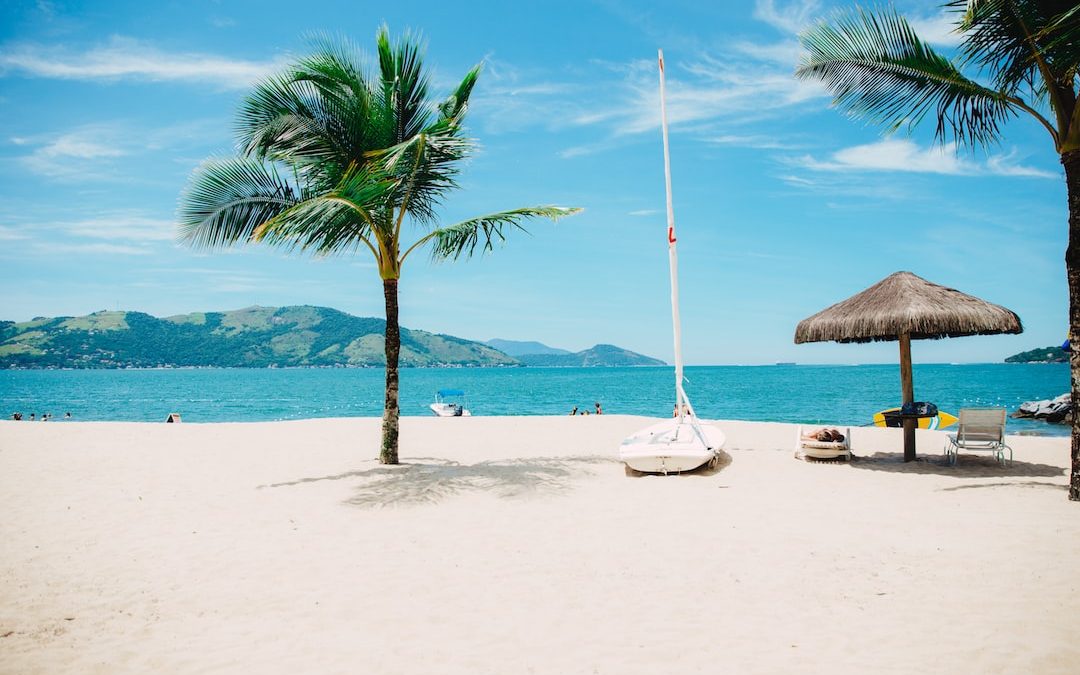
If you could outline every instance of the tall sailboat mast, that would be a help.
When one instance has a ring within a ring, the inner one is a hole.
[[[678,417],[682,418],[687,413],[693,415],[693,410],[683,387],[684,380],[681,341],[681,321],[679,307],[678,263],[672,193],[669,140],[666,107],[665,72],[663,50],[659,49],[658,55],[660,86],[661,117],[663,141],[666,196],[667,232],[674,344],[676,399],[675,404]]]
[[[676,239],[673,209],[665,89],[664,59],[663,50],[658,51],[660,82],[661,116],[663,136],[667,216],[667,237],[669,258],[675,365],[675,400],[676,412],[674,418],[654,424],[625,438],[620,445],[620,457],[628,469],[641,472],[669,474],[692,470],[705,465],[716,466],[725,440],[723,432],[715,425],[699,423],[683,387],[684,380],[681,335]]]

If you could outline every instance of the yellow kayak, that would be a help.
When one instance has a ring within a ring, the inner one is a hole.
[[[951,414],[939,410],[938,416],[919,418],[917,428],[924,429],[942,429],[954,424],[958,421],[957,417]],[[900,412],[899,406],[874,413],[873,420],[874,425],[879,427],[894,426],[902,426],[899,422],[899,418],[894,415]],[[886,415],[893,419],[886,420]],[[892,425],[886,422],[894,422]]]

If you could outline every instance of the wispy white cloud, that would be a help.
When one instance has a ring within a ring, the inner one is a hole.
[[[984,164],[958,154],[955,143],[922,148],[911,140],[899,139],[884,139],[877,142],[849,147],[836,151],[826,160],[819,160],[808,154],[790,161],[796,165],[816,171],[881,171],[923,173],[950,175],[992,175],[1055,178],[1055,174],[1040,169],[1016,164],[1014,154],[990,156]]]
[[[176,289],[177,279],[184,279],[184,288],[199,289],[212,289],[217,293],[242,294],[249,294],[254,291],[276,294],[285,291],[294,291],[299,288],[317,290],[321,293],[334,290],[333,284],[320,279],[284,280],[280,277],[255,271],[229,268],[201,267],[183,266],[179,267],[144,267],[140,271],[144,277],[132,284],[142,288]]]
[[[171,219],[152,216],[135,209],[99,213],[91,217],[62,217],[57,214],[44,218],[31,218],[22,214],[0,217],[0,241],[10,241],[22,251],[34,255],[79,254],[146,255],[160,252],[174,239],[175,225]]]
[[[267,289],[266,278],[256,275],[234,274],[223,274],[214,276],[214,287],[218,292],[229,293],[246,293],[263,289]]]
[[[1051,178],[1059,178],[1060,174],[1031,167],[1015,164],[1014,162],[1017,153],[1014,151],[1006,155],[997,155],[991,156],[987,159],[986,168],[988,172],[994,175]]]
[[[802,51],[795,36],[820,12],[820,3],[810,0],[779,4],[771,0],[758,0],[754,16],[780,32],[775,41],[738,39],[729,44],[727,53],[720,57],[715,51],[701,50],[689,61],[668,60],[667,79],[667,114],[673,133],[689,132],[708,142],[766,148],[790,146],[781,138],[768,138],[753,134],[734,134],[727,130],[734,124],[770,118],[805,108],[809,101],[827,98],[827,92],[819,82],[798,80],[792,75]],[[655,63],[649,58],[625,64],[600,64],[622,78],[622,82],[605,90],[603,99],[598,98],[570,120],[577,126],[605,128],[613,139],[650,132],[659,127],[659,95],[656,84]],[[595,142],[561,152],[562,156],[570,157],[606,149],[608,144]]]
[[[140,256],[151,254],[152,250],[148,248],[121,244],[101,243],[88,243],[52,242],[46,243],[38,242],[33,245],[39,252],[53,254],[61,253],[68,254],[83,254],[128,255]]]
[[[595,154],[601,152],[614,148],[619,144],[610,138],[603,138],[601,140],[569,147],[558,151],[557,156],[563,159],[571,159],[577,157]]]
[[[818,185],[818,181],[801,176],[790,174],[779,175],[780,180],[792,186],[805,187],[812,187]]]
[[[777,42],[765,44],[756,42],[740,41],[733,44],[732,49],[739,54],[764,63],[769,63],[791,72],[799,62],[804,51],[796,39],[788,39]]]
[[[484,75],[472,97],[473,107],[486,132],[495,134],[534,128],[559,128],[568,126],[571,119],[580,113],[581,102],[588,92],[587,87],[568,81],[556,81],[550,73],[524,69],[496,58],[489,56],[485,61]],[[455,85],[448,82],[446,88]]]
[[[778,5],[774,0],[756,0],[753,14],[754,18],[766,23],[782,32],[795,35],[809,25],[822,12],[821,4],[814,0],[799,0]]]
[[[26,233],[22,232],[15,228],[7,226],[0,225],[0,241],[16,241],[29,239],[29,237]]]
[[[131,212],[121,212],[107,215],[60,224],[55,226],[72,235],[87,238],[145,242],[160,241],[172,241],[175,236],[175,222],[170,219],[153,218]]]
[[[114,35],[105,45],[78,51],[64,47],[29,43],[8,44],[0,48],[0,74],[15,72],[34,77],[85,80],[108,80],[131,79],[147,81],[171,81],[212,83],[224,88],[244,88],[272,72],[280,64],[273,61],[249,61],[196,52],[167,52],[148,42]]]
[[[955,31],[957,26],[960,16],[955,10],[943,10],[936,14],[905,14],[906,19],[921,39],[934,45],[950,47],[958,45],[963,37]]]
[[[879,175],[874,175],[851,173],[819,172],[808,176],[791,173],[778,175],[777,178],[785,185],[789,192],[808,193],[835,199],[826,203],[829,208],[860,211],[868,209],[879,209],[882,201],[909,202],[914,198],[911,189],[899,181],[891,180]]]
[[[737,135],[719,129],[753,120],[772,118],[803,107],[807,101],[828,97],[823,85],[815,81],[796,80],[793,75],[801,49],[795,36],[822,8],[815,0],[778,3],[773,0],[757,0],[754,17],[777,30],[775,39],[736,37],[724,45],[690,50],[691,59],[668,56],[667,111],[673,133],[690,133],[715,143],[744,144],[763,148],[783,143],[782,139],[749,138],[752,134]],[[561,77],[543,70],[526,70],[496,59],[488,59],[485,77],[474,96],[476,113],[489,133],[541,127],[556,130],[579,129],[592,136],[556,153],[566,159],[607,151],[626,144],[629,137],[654,131],[660,126],[659,99],[655,59],[649,58],[623,62],[588,62],[588,83],[579,82],[580,72],[564,72]],[[636,25],[644,16],[626,17],[623,9],[608,7]]]
[[[19,158],[22,164],[33,173],[56,179],[72,178],[87,179],[105,178],[109,175],[113,160],[129,153],[122,145],[130,142],[116,125],[86,125],[62,132],[10,139],[13,144],[30,149],[29,153]]]
[[[89,124],[62,131],[10,138],[10,143],[29,151],[16,159],[34,173],[54,179],[103,180],[118,179],[126,175],[118,159],[153,152],[207,147],[209,139],[219,138],[222,146],[228,135],[228,124],[221,120],[191,120],[183,123],[155,129],[147,129],[125,122]],[[190,160],[187,164],[196,165],[198,160]]]
[[[91,159],[106,157],[118,157],[127,153],[114,146],[95,142],[77,134],[64,134],[50,141],[36,151],[39,156],[50,158],[68,158]]]
[[[644,209],[632,211],[627,213],[628,216],[637,217],[645,217],[658,215],[662,212],[657,209]]]
[[[31,153],[22,158],[24,165],[35,173],[55,178],[76,175],[89,176],[88,165],[124,156],[126,152],[106,137],[110,135],[104,128],[85,128],[41,138],[36,144],[33,140],[21,138],[12,140],[17,145],[36,145]]]
[[[706,136],[701,139],[709,143],[759,149],[784,149],[791,150],[798,146],[788,141],[782,141],[775,137],[762,134],[739,135],[735,134],[720,134],[711,136]]]
[[[38,10],[48,18],[55,16],[56,12],[54,3],[47,0],[37,0],[35,5]]]
[[[668,67],[667,94],[667,115],[673,130],[686,125],[699,125],[744,117],[749,114],[760,117],[797,106],[826,94],[819,83],[794,79],[791,67],[781,67],[768,63],[725,60],[703,53],[696,61],[677,64],[675,68]],[[659,95],[655,82],[653,63],[641,61],[628,68],[626,84],[627,99],[603,111],[575,120],[580,124],[602,123],[610,127],[615,135],[626,135],[650,132],[659,127]]]

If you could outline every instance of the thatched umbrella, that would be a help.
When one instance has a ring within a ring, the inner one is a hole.
[[[801,321],[796,328],[794,340],[796,344],[819,341],[835,341],[843,343],[899,340],[902,396],[904,404],[914,401],[910,343],[911,339],[935,339],[973,335],[1016,334],[1023,330],[1019,317],[1012,311],[950,288],[929,282],[909,272],[897,272],[859,293]],[[915,419],[904,419],[905,461],[915,460]]]

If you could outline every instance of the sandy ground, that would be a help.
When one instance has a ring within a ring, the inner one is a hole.
[[[903,464],[899,430],[855,429],[852,463],[807,463],[793,458],[794,426],[722,421],[731,462],[717,471],[674,477],[628,477],[615,457],[620,438],[652,422],[643,417],[404,418],[401,467],[377,465],[378,419],[346,419],[246,424],[0,423],[0,673],[20,673],[1077,673],[1080,653],[1080,504],[1066,501],[1067,438],[1011,438],[1017,461],[1002,469],[988,457],[962,454],[957,468],[941,464],[941,432],[920,432],[921,461]]]

